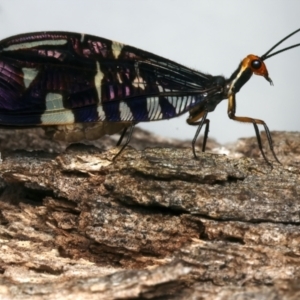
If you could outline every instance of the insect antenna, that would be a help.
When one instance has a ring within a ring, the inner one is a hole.
[[[278,46],[286,40],[295,34],[300,31],[300,28],[290,34],[285,37],[277,43],[263,55],[259,58],[261,58],[261,60],[266,60],[266,59],[271,57],[280,53],[296,47],[300,46],[300,43],[284,48],[275,52],[271,54],[268,54],[271,52]]]

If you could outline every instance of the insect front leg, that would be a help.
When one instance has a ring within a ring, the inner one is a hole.
[[[202,148],[202,152],[205,152],[206,146],[209,130],[209,125],[210,121],[211,120],[207,119],[208,112],[207,111],[203,111],[199,116],[198,114],[196,119],[202,118],[201,119],[200,121],[194,121],[195,118],[191,118],[193,117],[191,116],[187,119],[187,123],[190,125],[194,126],[198,126],[194,137],[192,141],[192,148],[194,156],[197,159],[195,148],[196,141],[199,135],[204,124],[205,124],[205,128],[203,141]]]
[[[236,107],[235,94],[233,94],[229,97],[228,102],[228,115],[230,119],[246,123],[252,123],[254,127],[259,148],[263,157],[268,164],[272,165],[268,160],[263,150],[260,133],[259,134],[258,124],[263,125],[266,133],[270,149],[273,155],[273,156],[278,163],[280,163],[274,151],[273,146],[273,142],[271,136],[270,130],[266,124],[263,120],[246,117],[243,117],[235,116]]]

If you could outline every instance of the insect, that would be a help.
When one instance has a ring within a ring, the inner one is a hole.
[[[213,111],[222,100],[228,99],[228,115],[230,119],[253,124],[259,148],[265,161],[269,163],[263,150],[258,125],[263,125],[273,157],[279,162],[275,154],[269,129],[264,121],[252,118],[236,116],[236,94],[253,74],[260,75],[272,84],[263,60],[300,45],[297,44],[272,53],[277,46],[300,30],[298,29],[280,41],[262,56],[248,55],[228,79],[221,76],[213,76],[193,70],[167,59],[145,51],[100,37],[68,32],[40,32],[17,35],[0,41],[0,126],[6,128],[10,127],[19,128],[42,126],[52,133],[54,138],[71,142],[87,139],[95,139],[107,134],[113,134],[123,130],[118,146],[121,142],[127,129],[131,130],[119,154],[129,142],[134,127],[137,123],[174,118],[189,111],[187,123],[198,127],[192,143],[193,154],[196,158],[195,144],[201,129],[205,125],[204,139],[201,151],[205,151],[209,127],[208,113]]]

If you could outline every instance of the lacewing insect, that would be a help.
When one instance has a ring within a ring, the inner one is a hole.
[[[42,126],[57,139],[72,142],[84,139],[96,139],[106,134],[112,134],[124,130],[117,145],[121,143],[127,129],[131,128],[128,137],[117,156],[129,142],[135,123],[174,118],[189,111],[187,123],[198,127],[192,143],[193,154],[196,158],[195,146],[197,138],[204,124],[205,126],[204,139],[201,151],[205,151],[209,128],[209,120],[207,116],[223,99],[228,99],[228,115],[230,119],[253,124],[259,148],[266,162],[269,163],[263,150],[258,125],[263,125],[273,157],[279,162],[275,154],[269,129],[264,121],[247,117],[235,116],[236,107],[235,100],[236,94],[253,74],[260,75],[272,84],[264,60],[300,45],[296,44],[270,54],[277,46],[300,30],[298,29],[281,40],[262,56],[248,55],[228,79],[221,76],[213,76],[193,70],[167,59],[139,49],[95,36],[66,32],[40,32],[17,35],[0,41],[0,127],[5,128],[20,128]]]

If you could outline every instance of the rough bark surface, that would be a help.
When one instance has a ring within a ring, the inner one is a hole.
[[[266,164],[261,157],[254,138],[240,140],[226,149],[211,140],[208,146],[213,153],[199,153],[198,161],[194,159],[189,144],[173,141],[159,141],[140,130],[131,144],[136,148],[151,147],[143,150],[127,148],[116,161],[111,161],[118,150],[112,146],[114,141],[107,139],[100,140],[98,146],[76,144],[68,148],[46,140],[41,130],[15,131],[0,131],[2,155],[3,160],[0,169],[0,299],[227,299],[300,299],[300,133],[273,132],[273,138],[276,152],[282,164],[273,163],[273,168]],[[271,161],[272,157],[267,150],[267,155]],[[225,151],[228,155],[218,154]]]

